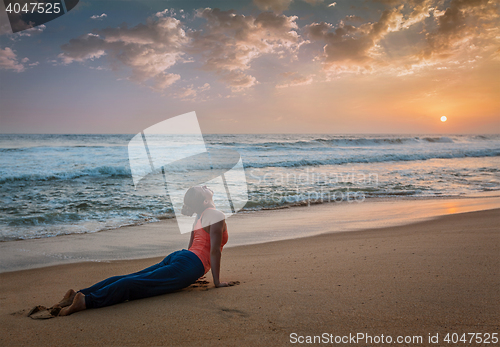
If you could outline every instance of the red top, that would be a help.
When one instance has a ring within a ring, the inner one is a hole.
[[[197,255],[202,262],[205,270],[205,274],[209,271],[211,267],[210,262],[210,251],[211,247],[210,238],[210,234],[204,230],[201,223],[201,219],[206,209],[197,221],[194,228],[194,232],[193,241],[191,246],[189,250]],[[221,243],[221,251],[228,240],[228,236],[227,227],[226,227],[223,233]],[[213,209],[212,207],[207,209]]]

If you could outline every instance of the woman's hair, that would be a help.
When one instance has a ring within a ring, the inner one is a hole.
[[[203,208],[204,196],[197,190],[192,187],[187,190],[187,191],[184,197],[184,204],[181,211],[182,215],[191,216],[195,213]]]

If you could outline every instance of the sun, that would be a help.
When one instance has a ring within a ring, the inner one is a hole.
[[[440,118],[441,122],[446,122],[447,121],[447,117],[445,116],[443,116]]]

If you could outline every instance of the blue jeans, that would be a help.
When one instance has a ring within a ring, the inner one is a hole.
[[[172,253],[159,263],[138,272],[126,275],[110,277],[88,288],[78,291],[85,295],[85,300],[86,308],[98,308],[113,305],[128,300],[132,300],[160,295],[182,289],[192,284],[200,277],[204,275],[204,266],[198,256],[190,251],[184,249]]]

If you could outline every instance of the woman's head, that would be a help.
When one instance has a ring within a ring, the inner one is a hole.
[[[195,213],[200,215],[207,207],[214,207],[213,198],[213,191],[205,186],[196,186],[189,188],[184,197],[184,204],[181,213],[184,215],[191,216]]]

